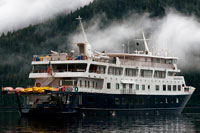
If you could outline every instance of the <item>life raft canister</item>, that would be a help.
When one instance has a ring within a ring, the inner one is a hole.
[[[76,87],[74,88],[75,92],[78,92],[78,87]]]

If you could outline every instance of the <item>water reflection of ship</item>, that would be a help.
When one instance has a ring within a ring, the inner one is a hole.
[[[46,132],[50,131],[65,132],[98,132],[96,131],[105,132],[193,132],[196,130],[194,125],[189,117],[182,115],[171,115],[167,116],[129,116],[107,117],[71,117],[67,119],[61,118],[47,119],[49,118],[42,119],[34,118],[22,117],[19,121],[18,127],[21,127],[20,131],[25,131],[25,132],[29,131],[36,132]]]

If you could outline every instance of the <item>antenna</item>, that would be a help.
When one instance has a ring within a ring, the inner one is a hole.
[[[122,44],[123,49],[123,53],[125,53],[125,44]]]
[[[130,52],[129,43],[129,39],[128,42],[128,55]]]
[[[145,35],[142,29],[142,33],[143,39],[137,39],[135,40],[144,41],[145,49],[145,54],[150,54],[149,48],[148,47],[147,40],[148,40],[150,39],[146,39]]]
[[[142,29],[142,33],[145,46],[145,53],[148,54],[149,52],[149,50],[146,38],[145,37],[143,30]]]
[[[83,35],[84,38],[86,43],[88,43],[88,40],[84,29],[82,23],[81,19],[82,21],[82,19],[79,15],[78,18],[75,18],[80,21],[80,23]]]

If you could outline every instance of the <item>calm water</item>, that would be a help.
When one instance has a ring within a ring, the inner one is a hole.
[[[0,110],[0,132],[48,132],[52,131],[57,132],[80,132],[84,133],[93,132],[146,132],[183,132],[189,133],[196,132],[200,132],[200,113],[185,113],[180,115],[166,116],[128,116],[130,117],[124,116],[96,117],[86,117],[76,118],[78,117],[70,118],[55,118],[51,119],[43,118],[24,118],[20,117],[17,111],[7,110]]]

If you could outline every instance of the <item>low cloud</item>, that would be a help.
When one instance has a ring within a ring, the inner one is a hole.
[[[154,19],[150,18],[148,14],[140,15],[135,14],[128,17],[122,21],[118,22],[114,22],[104,28],[100,28],[101,22],[105,16],[96,18],[96,17],[91,20],[88,25],[84,24],[86,28],[86,33],[89,41],[94,49],[99,50],[105,50],[109,52],[122,52],[122,44],[126,44],[131,40],[135,38],[142,38],[141,31],[143,29],[150,39],[149,44],[150,49],[154,48],[158,49],[159,55],[164,55],[168,50],[168,56],[175,56],[179,58],[179,66],[183,69],[198,69],[199,71],[200,65],[200,24],[195,16],[186,16],[175,11],[169,11],[166,16],[160,19]],[[79,28],[76,33],[70,36],[72,42],[78,42],[83,41],[82,35]],[[130,45],[135,45],[135,43],[130,43]]]
[[[94,0],[57,0],[59,1],[51,0],[1,0],[0,3],[0,33],[10,31],[16,30],[20,28],[23,28],[31,24],[35,24],[43,21],[53,17],[57,14],[60,13],[65,12],[70,13],[68,12],[73,11],[76,9],[80,7],[88,4]]]

